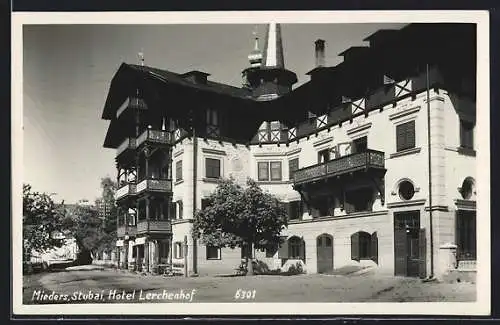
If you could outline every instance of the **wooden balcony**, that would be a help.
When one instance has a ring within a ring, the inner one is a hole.
[[[154,233],[171,233],[172,229],[171,224],[169,220],[142,220],[137,223],[137,234]]]
[[[366,150],[368,151],[348,155],[331,160],[325,163],[315,165],[297,170],[294,174],[294,185],[299,185],[325,179],[336,176],[339,176],[362,170],[380,170],[385,171],[385,160],[383,152],[372,150]]]
[[[137,184],[136,193],[138,194],[144,192],[157,192],[164,193],[171,192],[172,190],[172,184],[171,180],[167,179],[155,179],[149,178],[141,181]]]
[[[120,145],[116,150],[116,157],[118,157],[122,154],[128,151],[132,152],[135,151],[136,147],[136,140],[133,138],[126,138]]]
[[[172,144],[172,140],[171,133],[167,131],[166,131],[147,129],[136,139],[136,146],[138,147],[145,143],[164,145],[168,145]]]
[[[137,232],[137,227],[135,226],[129,225],[127,226],[123,225],[122,225],[117,227],[117,237],[120,238],[127,236],[125,235],[131,236],[135,236]]]
[[[115,200],[118,200],[130,195],[135,195],[136,193],[136,184],[131,183],[127,183],[127,184],[119,188],[115,193]]]

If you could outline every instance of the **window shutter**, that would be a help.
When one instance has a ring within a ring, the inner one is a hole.
[[[425,278],[426,276],[426,235],[425,228],[421,229],[419,229],[419,273],[420,278]]]
[[[405,149],[406,145],[406,124],[402,124],[397,126],[396,127],[396,135],[397,147],[397,151],[400,151]]]
[[[278,257],[278,258],[285,259],[289,258],[288,241],[287,242],[286,238],[282,237],[283,242],[279,244]]]
[[[374,232],[371,236],[371,241],[370,245],[371,251],[371,258],[374,262],[378,264],[378,236],[377,232]]]
[[[358,232],[351,235],[351,259],[359,262],[360,261],[359,252],[359,232]]]
[[[406,148],[414,148],[415,146],[415,121],[412,121],[407,123],[407,130],[406,128],[407,135],[407,139]]]
[[[178,248],[178,244],[176,243],[175,243],[173,248],[173,252],[174,258],[178,258],[178,250],[177,252]]]
[[[294,218],[293,214],[292,203],[293,202],[284,202],[283,205],[287,215],[287,219],[290,220]]]

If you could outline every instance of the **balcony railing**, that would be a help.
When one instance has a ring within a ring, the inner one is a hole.
[[[130,225],[126,226],[122,225],[117,227],[117,236],[118,238],[126,236],[124,235],[135,236],[137,232],[137,227],[134,225]]]
[[[140,193],[144,191],[159,192],[171,192],[172,188],[172,185],[171,180],[167,179],[153,179],[149,178],[139,182],[136,189],[136,193]]]
[[[384,153],[379,151],[371,150],[366,150],[368,151],[348,155],[328,161],[324,163],[315,165],[297,170],[294,174],[294,183],[297,184],[305,183],[333,176],[337,176],[357,170],[368,168],[379,168],[383,169],[385,165]]]
[[[142,220],[144,221],[139,221],[137,224],[137,234],[141,234],[149,232],[160,233],[171,233],[172,230],[170,221],[166,220]]]
[[[171,133],[166,131],[147,129],[137,138],[136,145],[138,147],[145,142],[147,142],[159,144],[171,144]]]
[[[134,195],[136,192],[136,184],[128,183],[127,184],[119,188],[115,193],[115,200],[117,200],[124,197],[128,195]]]
[[[116,150],[116,155],[117,157],[121,154],[127,150],[135,150],[136,148],[136,140],[133,138],[128,138],[124,140]]]

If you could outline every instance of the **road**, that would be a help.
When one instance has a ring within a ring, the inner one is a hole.
[[[203,277],[193,278],[141,275],[118,270],[106,269],[102,270],[77,270],[38,274],[25,276],[23,280],[23,304],[56,303],[111,303],[136,302],[141,303],[162,302],[307,302],[380,302],[475,301],[476,289],[475,284],[465,283],[455,283],[423,282],[418,279],[376,275],[341,276],[337,275],[308,275],[280,276],[276,275],[243,277]]]

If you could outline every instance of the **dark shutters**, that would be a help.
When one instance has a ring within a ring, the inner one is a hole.
[[[358,232],[351,235],[351,259],[359,262],[360,261],[359,250],[359,232]]]
[[[395,275],[407,276],[407,235],[405,229],[400,229],[396,228],[394,232],[395,262]]]
[[[419,267],[419,274],[420,278],[425,278],[426,276],[426,234],[425,229],[420,229],[419,232],[419,256],[420,260]]]
[[[403,150],[410,149],[415,147],[415,121],[409,121],[411,122],[404,123],[396,126],[396,134],[397,150],[398,152]]]
[[[374,262],[378,264],[378,236],[377,232],[373,232],[371,236],[371,241],[370,245],[371,251],[371,258]]]
[[[300,159],[297,158],[289,160],[289,180],[293,180],[294,172],[299,169],[299,160]]]
[[[177,203],[175,202],[171,202],[169,209],[170,207],[169,215],[170,213],[170,219],[175,219],[177,218],[176,213],[176,205]]]
[[[176,181],[179,181],[183,179],[182,170],[182,160],[176,162]]]

